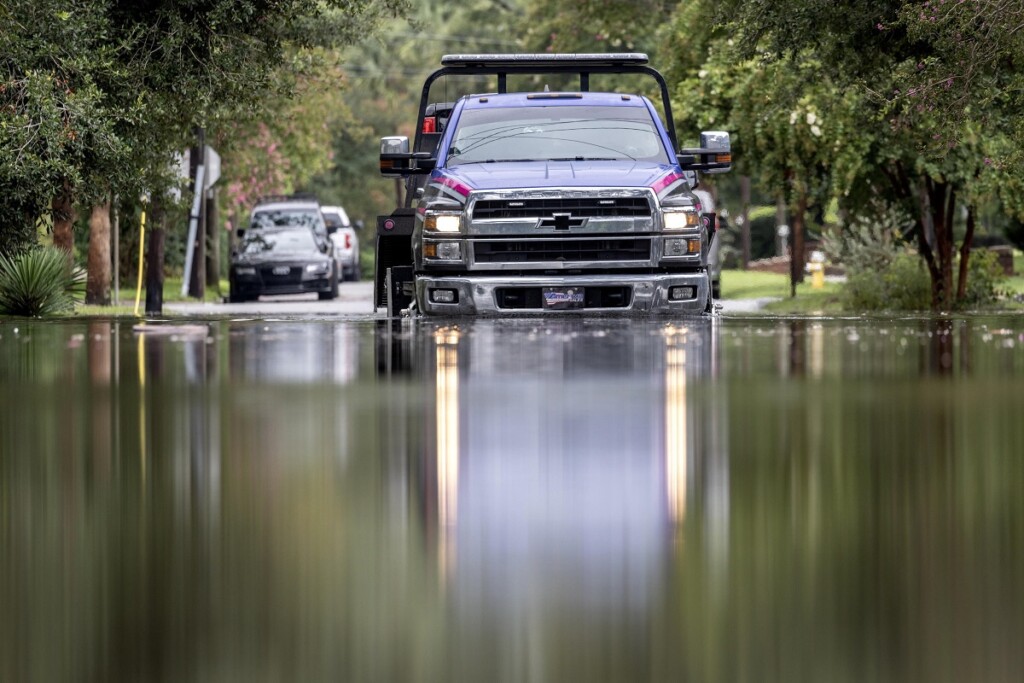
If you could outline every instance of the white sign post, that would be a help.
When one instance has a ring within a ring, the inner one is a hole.
[[[201,164],[197,166],[193,200],[190,216],[188,235],[188,240],[186,244],[186,258],[181,293],[183,297],[187,296],[193,264],[194,254],[194,247],[200,212],[201,202],[204,194],[203,189],[205,166]]]

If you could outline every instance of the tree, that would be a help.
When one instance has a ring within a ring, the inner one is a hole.
[[[386,18],[408,10],[408,0],[290,0],[272,3],[237,0],[213,0],[202,4],[157,0],[138,2],[123,0],[9,0],[0,10],[6,28],[0,37],[0,115],[0,189],[7,200],[0,209],[0,250],[14,250],[34,241],[35,228],[53,206],[64,220],[78,199],[90,204],[114,192],[124,196],[138,196],[143,190],[162,195],[176,183],[171,166],[173,153],[185,147],[193,128],[255,114],[264,103],[288,92],[270,87],[289,83],[278,75],[283,68],[306,68],[312,63],[300,55],[317,46],[351,44],[377,27]]]
[[[115,167],[126,149],[114,133],[121,112],[106,108],[102,83],[111,79],[116,46],[104,40],[110,29],[103,3],[82,0],[70,3],[53,0],[9,0],[0,9],[4,30],[0,35],[0,177],[0,192],[5,198],[0,207],[0,252],[16,251],[34,242],[36,227],[52,205],[55,214],[56,242],[70,252],[70,224],[73,219],[73,195],[77,187],[89,181],[91,170],[98,167]]]
[[[370,225],[374,216],[392,212],[396,203],[396,183],[379,175],[379,138],[388,135],[414,136],[415,115],[425,77],[440,65],[442,54],[465,52],[515,52],[523,49],[517,37],[523,34],[525,0],[468,0],[456,3],[440,0],[421,0],[406,19],[396,19],[377,35],[347,52],[345,101],[334,112],[338,119],[331,131],[333,152],[330,168],[317,176],[305,187],[316,192],[322,201],[344,205],[351,219],[364,218]],[[480,81],[479,88],[494,88],[493,79]],[[373,243],[370,238],[360,242],[367,247]]]
[[[993,185],[1009,193],[1020,187],[1019,172],[1007,163],[1008,156],[993,162],[998,150],[1009,151],[1020,130],[1011,114],[1021,104],[1019,67],[1024,57],[1019,31],[1014,31],[1023,10],[1016,3],[935,1],[923,4],[904,0],[854,0],[843,4],[800,0],[791,4],[724,2],[721,16],[730,16],[744,55],[782,62],[798,55],[812,55],[821,66],[819,74],[859,101],[856,126],[845,140],[854,140],[864,154],[833,171],[836,193],[854,210],[869,196],[878,195],[907,209],[915,218],[912,232],[932,282],[932,308],[949,310],[964,293],[976,202]],[[954,232],[957,205],[966,207],[967,230],[957,255]],[[958,256],[961,262],[959,286],[954,287],[954,265]]]

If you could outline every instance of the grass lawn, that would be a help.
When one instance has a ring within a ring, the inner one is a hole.
[[[102,306],[81,304],[75,307],[74,315],[91,316],[130,316],[134,314],[134,308],[136,293],[136,288],[132,287],[122,287],[120,291],[120,306]],[[164,303],[191,300],[189,297],[183,297],[181,293],[182,277],[167,277],[164,282],[163,297]],[[220,280],[220,292],[210,287],[206,288],[204,300],[210,302],[219,302],[228,291],[228,282],[225,278]],[[140,300],[140,315],[144,315],[145,295],[145,285],[143,284]]]
[[[722,296],[727,299],[774,298],[780,299],[764,306],[762,311],[782,314],[839,313],[844,311],[840,297],[843,285],[839,283],[827,282],[822,290],[816,290],[811,287],[809,277],[797,289],[797,295],[794,299],[790,295],[788,275],[738,270],[724,270],[722,274]],[[1018,251],[1015,255],[1015,275],[1008,278],[1000,284],[999,289],[1011,295],[1024,295],[1024,254]],[[1022,303],[1006,298],[995,303],[985,310],[1013,311],[1022,309]]]
[[[1008,278],[1004,284],[1004,288],[1009,292],[1015,294],[1024,294],[1024,254],[1019,251],[1015,251],[1014,258],[1014,269],[1015,275]]]
[[[809,277],[797,287],[797,294],[795,298],[790,297],[789,276],[774,273],[746,271],[740,270],[723,270],[722,275],[722,297],[729,299],[742,299],[775,297],[781,300],[765,305],[764,310],[779,313],[837,312],[842,310],[839,297],[842,285],[834,282],[826,282],[821,290],[812,288]]]

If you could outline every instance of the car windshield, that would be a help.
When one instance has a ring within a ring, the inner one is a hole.
[[[448,166],[471,163],[506,161],[545,161],[624,160],[669,163],[669,159],[657,129],[647,108],[636,107],[563,105],[559,106],[525,107],[463,110],[447,160]]]
[[[289,229],[287,230],[251,230],[246,232],[240,250],[244,254],[252,255],[272,252],[276,254],[306,254],[317,249],[312,232],[308,229]]]
[[[310,228],[321,234],[327,230],[319,209],[282,209],[280,210],[262,210],[253,214],[250,227],[254,229],[266,229],[296,227],[303,227]]]
[[[323,216],[328,228],[337,228],[348,227],[348,223],[347,218],[343,218],[340,213],[332,211],[323,211]]]

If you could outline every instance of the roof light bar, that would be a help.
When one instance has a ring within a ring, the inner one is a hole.
[[[649,61],[646,53],[574,53],[559,54],[543,53],[521,53],[517,54],[452,54],[443,56],[440,63],[444,66],[458,67],[541,66],[545,65],[560,66],[609,66],[646,65]]]

